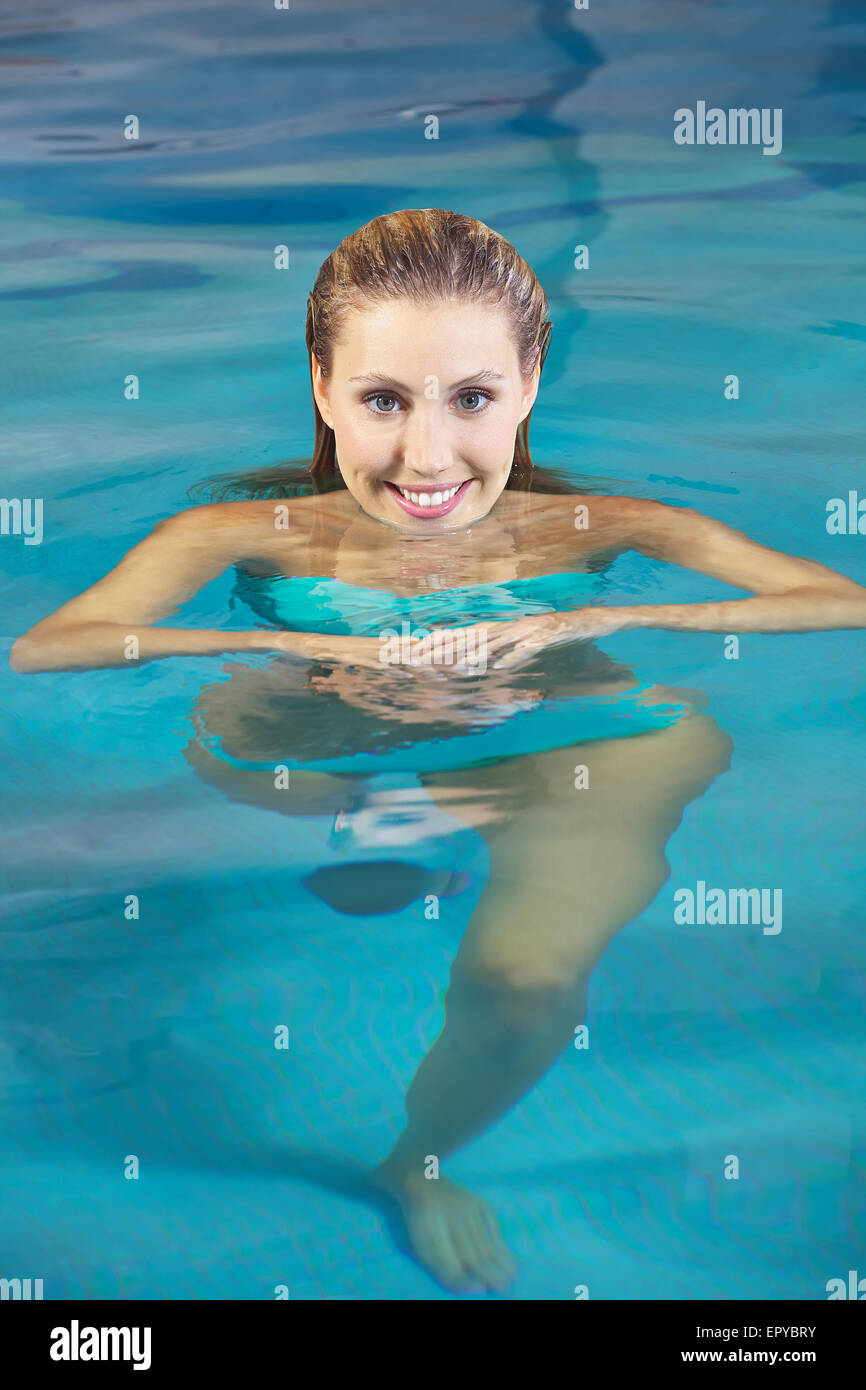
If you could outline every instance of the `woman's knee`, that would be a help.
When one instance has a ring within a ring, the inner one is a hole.
[[[655,686],[645,694],[646,701],[654,704],[668,701],[672,704],[686,704],[687,712],[675,722],[652,736],[659,746],[665,745],[671,752],[677,747],[681,756],[713,773],[718,773],[728,769],[734,745],[732,738],[721,727],[713,716],[703,711],[699,705],[688,700],[689,692],[663,686]]]
[[[365,779],[359,776],[336,775],[292,769],[287,774],[278,772],[280,762],[276,759],[272,768],[239,768],[219,757],[203,745],[198,738],[192,738],[182,750],[183,756],[201,780],[236,802],[276,811],[289,816],[334,815],[357,804],[362,797],[361,785]]]
[[[492,946],[479,951],[470,963],[456,963],[452,973],[452,990],[463,995],[471,995],[475,1005],[496,1012],[504,1019],[527,1026],[535,1027],[585,995],[591,966],[588,955],[583,959],[578,952],[569,956],[557,953],[523,952]]]
[[[696,760],[709,771],[717,774],[729,768],[734,745],[731,736],[723,730],[714,717],[707,714],[692,714],[682,721],[683,736],[690,741]]]

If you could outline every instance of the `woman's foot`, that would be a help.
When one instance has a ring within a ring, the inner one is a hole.
[[[484,1200],[441,1176],[437,1179],[427,1179],[422,1175],[394,1177],[381,1168],[373,1175],[377,1185],[385,1189],[400,1205],[414,1255],[425,1269],[443,1286],[454,1292],[505,1292],[516,1271],[514,1261],[503,1240],[495,1212]]]

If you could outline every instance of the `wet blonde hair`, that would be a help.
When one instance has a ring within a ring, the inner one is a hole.
[[[348,313],[371,304],[405,298],[422,305],[455,300],[500,307],[506,312],[517,351],[521,374],[527,379],[547,355],[552,327],[547,299],[534,272],[506,239],[475,218],[440,208],[401,210],[375,218],[342,240],[321,266],[307,303],[306,339],[312,381],[314,353],[326,378],[332,370],[334,348]],[[315,437],[310,472],[313,477],[331,479],[337,468],[334,432],[323,419],[314,398]],[[527,441],[531,410],[518,428],[508,486],[527,487],[533,466]]]
[[[377,217],[342,240],[321,266],[307,301],[306,336],[311,384],[314,352],[325,377],[332,371],[334,349],[348,313],[366,305],[404,297],[421,304],[464,299],[505,309],[524,379],[547,357],[552,329],[548,301],[534,272],[506,239],[475,218],[443,209],[428,208],[397,211]],[[324,420],[313,397],[315,435],[311,460],[295,459],[242,474],[224,473],[191,486],[187,496],[221,500],[244,497],[278,498],[345,488],[337,464],[334,433]],[[534,481],[542,492],[573,492],[574,486],[558,469],[536,469],[530,455],[528,437],[531,410],[518,427],[507,488],[528,490]]]

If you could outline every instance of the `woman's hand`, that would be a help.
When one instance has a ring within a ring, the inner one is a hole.
[[[608,607],[588,607],[582,609],[536,615],[488,625],[487,660],[492,669],[513,669],[529,660],[542,650],[576,640],[591,640],[620,631],[632,625],[630,610]]]
[[[424,638],[411,637],[401,645],[401,656],[404,652],[408,660],[392,661],[388,656],[392,645],[383,638],[335,634],[305,633],[294,630],[268,632],[263,649],[282,652],[300,659],[332,663],[344,668],[353,667],[385,674],[420,669],[431,670],[431,657],[425,655]],[[438,668],[461,669],[445,660],[436,662]],[[466,628],[466,633],[478,630]]]
[[[356,668],[369,673],[375,672],[393,688],[406,692],[405,677],[413,672],[433,682],[447,674],[451,681],[474,678],[490,669],[506,670],[519,666],[544,649],[576,640],[592,640],[633,625],[631,611],[623,608],[588,607],[582,609],[441,629],[444,640],[435,658],[422,639],[411,639],[406,650],[407,660],[395,663],[385,660],[386,647],[381,638],[292,632],[269,634],[268,647],[293,656],[333,664],[342,669]],[[431,708],[437,697],[435,689],[428,702]],[[416,704],[420,693],[416,689],[411,703]]]

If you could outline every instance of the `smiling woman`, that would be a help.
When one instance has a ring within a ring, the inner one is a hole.
[[[317,410],[339,443],[340,470],[347,488],[368,516],[406,529],[410,535],[427,536],[483,519],[502,492],[515,460],[516,431],[528,418],[537,393],[540,364],[521,363],[506,311],[488,304],[462,301],[422,305],[403,299],[347,310],[339,335],[328,353],[329,369],[312,352],[312,381]],[[392,357],[395,343],[402,344],[400,382],[385,373],[359,371],[364,364]],[[498,365],[472,368],[480,360]]]
[[[436,208],[387,214],[344,239],[321,267],[309,299],[306,326],[316,437],[302,497],[285,469],[249,479],[247,498],[194,507],[162,522],[103,579],[31,628],[13,644],[12,665],[22,672],[130,665],[182,654],[266,653],[269,662],[231,666],[196,697],[188,762],[202,779],[229,797],[289,815],[335,814],[334,838],[353,828],[355,860],[308,877],[309,889],[331,909],[356,916],[403,908],[431,890],[420,825],[471,827],[485,838],[491,869],[452,967],[444,1027],[409,1088],[407,1126],[371,1179],[400,1203],[416,1256],[449,1289],[504,1288],[513,1269],[491,1209],[438,1173],[438,1162],[499,1119],[545,1073],[583,1020],[590,974],[613,935],[651,902],[668,874],[664,850],[686,807],[727,767],[732,743],[702,707],[701,693],[647,683],[591,645],[594,638],[637,627],[723,633],[788,632],[866,626],[866,590],[825,566],[770,549],[698,512],[630,498],[556,493],[533,469],[527,431],[550,338],[547,300],[533,272],[506,240],[476,220]],[[708,603],[604,606],[604,571],[627,550],[720,580],[750,595]],[[414,643],[402,668],[383,660],[383,632],[394,631],[395,617],[451,630],[483,625],[489,669],[467,675],[447,664],[416,663]],[[258,625],[242,632],[158,626],[210,580],[234,564],[239,574],[234,597],[255,614]],[[382,862],[389,813],[407,832],[389,865]],[[447,897],[462,880],[440,857],[436,891]],[[372,907],[359,863],[368,849],[377,855]],[[576,773],[591,769],[592,797],[576,795]]]
[[[550,335],[546,299],[532,272],[510,244],[480,224],[454,214],[428,210],[378,219],[341,245],[323,265],[310,298],[307,333],[317,428],[312,473],[332,469],[338,446],[342,480],[366,514],[417,535],[439,534],[455,525],[464,527],[486,516],[514,471],[530,467],[526,432]],[[399,343],[399,374],[379,366],[393,357]]]

